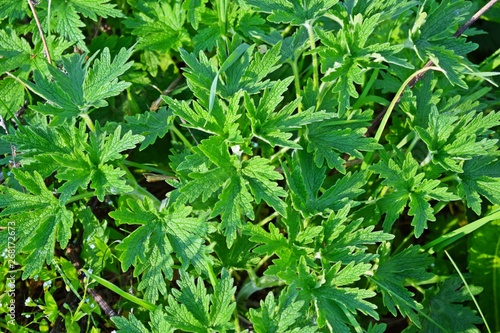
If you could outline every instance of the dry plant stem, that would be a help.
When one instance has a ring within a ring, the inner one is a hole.
[[[470,18],[468,22],[466,22],[463,26],[459,28],[455,34],[454,33],[453,37],[458,37],[474,23],[481,16],[492,7],[495,3],[499,1],[500,0],[491,0],[480,9]]]
[[[183,77],[182,75],[179,75],[175,80],[171,82],[171,83],[163,93],[163,95],[169,95],[176,87],[181,81]],[[162,100],[161,95],[160,97],[154,101],[150,107],[150,111],[156,111],[159,109],[161,102],[162,104]],[[189,128],[187,128],[191,136],[197,144],[199,144],[197,140]],[[180,117],[180,121],[184,124],[187,124],[185,120],[181,118]]]
[[[453,34],[453,37],[457,38],[463,34],[475,21],[487,11],[496,3],[500,0],[491,0],[480,9],[461,27]],[[388,108],[387,106],[383,111],[379,113],[372,123],[372,125],[367,129],[366,136],[368,136],[372,133],[380,122],[386,112],[387,112]],[[420,80],[421,80],[425,73],[424,71],[411,80],[408,86],[410,89]],[[431,61],[428,61],[422,68],[427,68],[432,66],[435,64]]]
[[[163,95],[169,95],[181,81],[183,77],[182,75],[179,75],[175,80],[170,83],[170,84],[163,93]],[[162,99],[161,96],[154,101],[150,107],[150,111],[156,111],[158,110],[161,103],[162,103]]]
[[[102,296],[92,289],[88,289],[89,294],[93,297],[96,302],[107,315],[110,318],[118,315],[116,313],[102,297]],[[66,253],[68,258],[72,264],[77,270],[79,275],[83,278],[84,276],[81,270],[81,264],[78,257],[77,249],[70,247],[66,248]]]
[[[28,2],[37,26],[41,37],[44,49],[45,55],[49,64],[52,64],[52,62],[48,46],[41,24],[37,15],[36,12],[35,8],[31,0],[28,0]]]

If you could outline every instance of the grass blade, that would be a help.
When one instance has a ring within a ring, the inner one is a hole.
[[[90,277],[103,286],[109,289],[124,298],[150,311],[155,311],[157,307],[153,304],[143,300],[126,292],[122,290],[117,286],[110,282],[96,275],[95,275],[84,269],[82,269],[87,276]]]
[[[423,250],[429,250],[430,254],[441,250],[465,236],[473,232],[481,227],[486,224],[492,221],[500,218],[500,209],[497,209],[489,215],[477,220],[449,233],[442,236],[423,246],[422,247]]]
[[[488,332],[489,333],[491,333],[491,331],[486,320],[480,307],[476,299],[470,289],[468,284],[464,278],[462,274],[456,264],[452,258],[446,250],[444,250],[445,253],[449,259],[460,277],[473,301],[483,321]]]
[[[229,67],[237,61],[250,46],[249,44],[243,43],[236,48],[229,56],[224,62],[212,82],[210,90],[209,101],[209,113],[212,111],[215,100],[215,98],[219,76],[221,74],[226,71]]]

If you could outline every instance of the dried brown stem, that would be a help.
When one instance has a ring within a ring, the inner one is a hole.
[[[28,0],[28,3],[31,10],[40,34],[42,41],[44,49],[45,55],[49,64],[52,64],[52,62],[47,42],[40,22],[38,17],[33,2],[32,4],[32,0]]]
[[[173,81],[172,81],[165,91],[161,94],[164,95],[168,95],[175,89],[182,79],[183,77],[184,76],[180,75]],[[150,111],[157,111],[162,101],[161,95],[158,99],[153,102],[150,108]]]
[[[118,315],[116,313],[102,297],[101,295],[94,290],[88,288],[88,292],[104,312],[110,318]],[[79,260],[78,249],[68,246],[65,251],[68,258],[73,265],[77,270],[82,279],[84,274],[81,274],[81,264]]]
[[[480,16],[481,16],[492,7],[495,3],[499,1],[500,0],[490,0],[490,1],[475,13],[463,26],[459,28],[453,36],[454,37],[458,37],[464,33],[474,22],[478,20]]]

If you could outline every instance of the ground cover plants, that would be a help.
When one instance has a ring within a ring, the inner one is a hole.
[[[380,0],[368,1],[342,0],[183,0],[148,1],[126,0],[0,0],[0,148],[2,169],[0,191],[0,327],[3,332],[277,332],[500,332],[500,170],[498,134],[500,100],[494,71],[500,63],[500,53],[479,43],[485,32],[473,24],[477,18],[498,28],[500,9],[494,1]]]

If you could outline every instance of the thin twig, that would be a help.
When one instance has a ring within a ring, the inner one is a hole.
[[[162,95],[168,95],[173,91],[174,91],[177,86],[181,81],[183,79],[183,75],[181,74],[173,81],[170,84],[165,91],[163,91]],[[153,102],[150,108],[150,111],[156,111],[160,108],[159,107],[163,100],[162,101],[161,95],[158,99]],[[198,144],[199,144],[197,140],[191,131],[190,128],[186,127],[194,141]],[[187,124],[185,120],[179,117],[180,121],[185,125]]]
[[[487,11],[496,3],[500,0],[491,0],[480,9],[462,26],[453,34],[453,37],[457,38],[463,34],[475,21]],[[370,136],[378,125],[387,111],[389,107],[385,107],[377,116],[372,123],[372,124],[367,130],[365,136]],[[425,71],[415,77],[408,85],[409,89],[413,88],[418,81],[422,79],[426,72]],[[435,64],[431,61],[428,61],[422,68],[427,68],[432,66]]]
[[[454,37],[459,37],[466,30],[476,21],[497,2],[500,0],[490,0],[489,2],[480,9],[470,18],[468,22],[466,22],[463,26],[459,28],[453,36]]]
[[[182,79],[183,77],[184,76],[180,75],[173,81],[172,81],[165,91],[161,94],[164,95],[168,95],[175,89]],[[162,101],[161,95],[158,99],[153,102],[150,108],[150,111],[157,111]]]
[[[32,2],[32,0],[28,0],[28,3],[33,14],[33,16],[36,22],[42,41],[44,48],[45,55],[49,64],[52,64],[52,62],[48,46],[41,24],[37,15],[36,12],[34,5]]]

